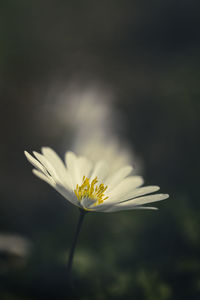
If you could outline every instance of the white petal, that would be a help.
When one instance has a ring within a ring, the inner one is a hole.
[[[111,199],[107,199],[104,205],[112,203],[113,204],[119,203],[132,200],[133,199],[137,197],[145,195],[158,191],[161,188],[158,186],[148,186],[144,187],[135,189],[132,191],[124,195],[126,196],[119,198],[116,201],[115,198],[110,200]]]
[[[106,193],[109,197],[107,200],[108,201],[116,201],[119,199],[126,198],[126,195],[135,190],[135,189],[143,184],[143,178],[140,176],[130,176],[121,181],[121,183],[110,192]]]
[[[74,152],[69,151],[65,154],[65,160],[67,167],[67,171],[68,169],[71,178],[73,189],[75,189],[77,184],[80,185],[82,180],[79,168],[77,156],[73,153]]]
[[[122,203],[118,204],[119,205],[121,206],[126,205],[127,202],[130,206],[132,204],[135,205],[143,205],[143,204],[155,202],[163,200],[168,198],[170,196],[167,194],[156,194],[154,195],[150,195],[142,197],[139,197],[132,200],[126,201]]]
[[[60,158],[56,153],[55,151],[48,147],[43,147],[42,150],[42,152],[44,155],[54,168],[56,172],[59,177],[60,181],[64,184],[67,184],[68,188],[71,188],[72,190],[72,185],[71,180],[68,173],[66,168],[63,162]]]
[[[90,178],[91,182],[96,176],[97,178],[99,183],[102,183],[105,177],[107,176],[108,172],[108,167],[105,161],[98,161],[95,165],[91,176]]]
[[[77,199],[76,195],[71,191],[67,190],[64,186],[57,184],[56,185],[54,188],[65,198],[70,202],[75,205],[79,207],[81,207],[80,203]]]
[[[59,178],[56,172],[54,167],[51,164],[42,154],[38,153],[35,150],[33,153],[35,156],[41,163],[46,169],[53,178],[55,181],[59,181]]]
[[[105,183],[108,187],[108,190],[106,191],[110,191],[118,184],[127,176],[131,173],[133,169],[132,166],[126,166],[120,169],[112,175],[110,176],[106,179]]]
[[[141,210],[160,210],[156,207],[152,207],[142,206],[141,206],[134,207],[134,210],[138,210],[136,209]]]
[[[24,153],[28,161],[37,169],[43,172],[46,172],[45,169],[39,161],[37,160],[31,155],[26,151],[24,151]]]
[[[34,175],[36,175],[38,177],[42,180],[46,182],[50,185],[54,187],[55,185],[55,184],[51,177],[49,176],[47,176],[43,173],[35,169],[32,170],[32,171]]]
[[[142,197],[136,198],[132,200],[123,202],[112,206],[113,207],[108,207],[108,209],[107,210],[105,206],[105,210],[110,212],[111,211],[125,210],[130,209],[135,209],[135,207],[137,207],[147,203],[150,203],[163,200],[168,198],[170,196],[167,194],[155,194],[157,195],[153,195]]]
[[[83,177],[84,176],[89,178],[90,176],[91,171],[93,166],[91,160],[90,162],[87,158],[83,157],[79,157],[78,160],[78,164],[80,175],[81,181]]]
[[[132,199],[140,196],[141,196],[152,193],[156,192],[161,188],[158,186],[146,186],[144,187],[135,189],[134,192],[129,192],[131,193],[127,195]],[[126,202],[129,199],[125,199]]]
[[[124,207],[114,206],[108,209],[102,210],[102,212],[107,212],[105,213],[114,212],[125,210],[139,210],[137,209],[142,210],[158,210],[158,208],[154,207],[137,206],[135,206],[127,205]]]

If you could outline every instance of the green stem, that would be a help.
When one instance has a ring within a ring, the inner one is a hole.
[[[76,229],[76,230],[72,244],[69,255],[68,263],[67,268],[69,278],[71,274],[71,272],[73,261],[74,254],[78,238],[78,236],[80,232],[81,226],[83,222],[84,217],[86,213],[86,211],[85,211],[81,209],[80,208],[80,213],[78,223]]]

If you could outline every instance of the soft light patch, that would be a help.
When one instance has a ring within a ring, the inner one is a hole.
[[[97,177],[94,178],[90,184],[90,179],[84,176],[83,175],[82,184],[80,187],[77,183],[76,189],[74,189],[74,191],[76,195],[78,200],[80,201],[85,198],[88,198],[95,201],[95,204],[93,205],[98,205],[103,203],[103,201],[109,198],[104,196],[106,195],[104,194],[107,188],[107,186],[102,183],[98,185],[98,181]]]

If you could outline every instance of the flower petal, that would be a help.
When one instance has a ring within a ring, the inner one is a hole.
[[[102,160],[103,161],[98,161],[95,165],[91,175],[90,180],[91,182],[96,176],[97,178],[99,180],[97,181],[101,183],[107,175],[108,173],[108,167],[106,162]]]
[[[93,166],[92,162],[88,159],[84,157],[80,156],[82,157],[78,157],[78,164],[80,175],[81,181],[83,177],[84,176],[89,178],[90,176],[91,171]]]
[[[170,196],[167,194],[156,194],[154,195],[150,195],[142,197],[135,198],[135,199],[123,202],[118,205],[122,206],[125,205],[127,203],[131,205],[131,204],[136,205],[143,205],[143,204],[155,202],[167,199]]]
[[[108,202],[108,200],[114,202],[112,201],[116,201],[119,199],[126,198],[126,195],[135,190],[135,189],[143,184],[143,178],[140,176],[130,176],[121,181],[121,183],[111,191],[105,194],[109,197],[107,200]]]
[[[163,200],[168,198],[170,196],[167,194],[155,194],[157,195],[153,195],[142,197],[136,198],[132,200],[123,202],[109,207],[108,208],[107,210],[105,206],[105,211],[116,211],[120,210],[135,209],[135,207],[137,207],[147,203],[150,203]]]
[[[135,206],[127,205],[124,207],[115,206],[108,208],[110,209],[102,210],[102,212],[110,213],[108,212],[115,212],[125,210],[158,210],[158,208],[154,207],[139,206]]]
[[[68,170],[70,175],[72,184],[72,188],[75,189],[77,184],[80,185],[82,180],[80,172],[78,163],[78,159],[76,155],[73,152],[69,151],[65,153],[65,161],[67,166],[67,170]]]
[[[56,172],[59,177],[60,180],[64,185],[67,184],[68,188],[72,189],[72,186],[71,179],[63,162],[60,158],[56,153],[55,151],[48,147],[43,147],[42,150],[42,152],[44,156],[51,164],[55,169]]]
[[[108,187],[108,190],[106,191],[110,191],[115,187],[127,176],[131,173],[133,169],[132,166],[126,166],[119,169],[119,170],[112,175],[108,177],[105,181],[105,183]]]
[[[24,151],[24,153],[27,159],[36,169],[40,170],[40,171],[45,173],[46,171],[42,164],[31,155],[26,151]]]
[[[137,197],[145,195],[158,191],[161,188],[158,186],[145,186],[147,187],[137,188],[133,190],[128,193],[126,193],[124,197],[118,198],[117,201],[114,197],[114,199],[111,198],[110,200],[109,198],[105,201],[105,205],[113,203],[111,204],[114,204],[119,203],[132,200],[133,199]]]
[[[54,188],[66,199],[73,204],[79,207],[81,207],[80,203],[77,199],[76,195],[71,191],[70,191],[67,189],[62,185],[56,184]]]
[[[59,182],[59,178],[55,170],[55,169],[47,159],[41,154],[35,151],[33,153],[37,159],[38,159],[48,172],[53,178],[54,180]]]

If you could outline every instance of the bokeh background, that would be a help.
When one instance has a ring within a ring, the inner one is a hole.
[[[200,72],[199,1],[157,1],[138,0],[130,1],[103,1],[1,0],[0,5],[0,102],[1,106],[0,205],[0,298],[4,300],[27,299],[97,299],[194,300],[200,298],[200,232],[199,219],[200,215],[199,184],[199,144],[198,137],[200,105]],[[88,214],[83,225],[77,248],[73,270],[75,290],[71,291],[67,283],[66,268],[68,254],[78,218],[78,211],[49,186],[32,175],[30,164],[25,159],[23,151],[40,150],[41,146],[50,146],[63,157],[66,150],[87,151],[92,150],[94,156],[104,154],[118,162],[128,161],[135,165],[136,171],[144,176],[146,184],[155,184],[161,186],[161,191],[171,195],[168,200],[156,204],[160,211],[132,211],[107,214]]]

